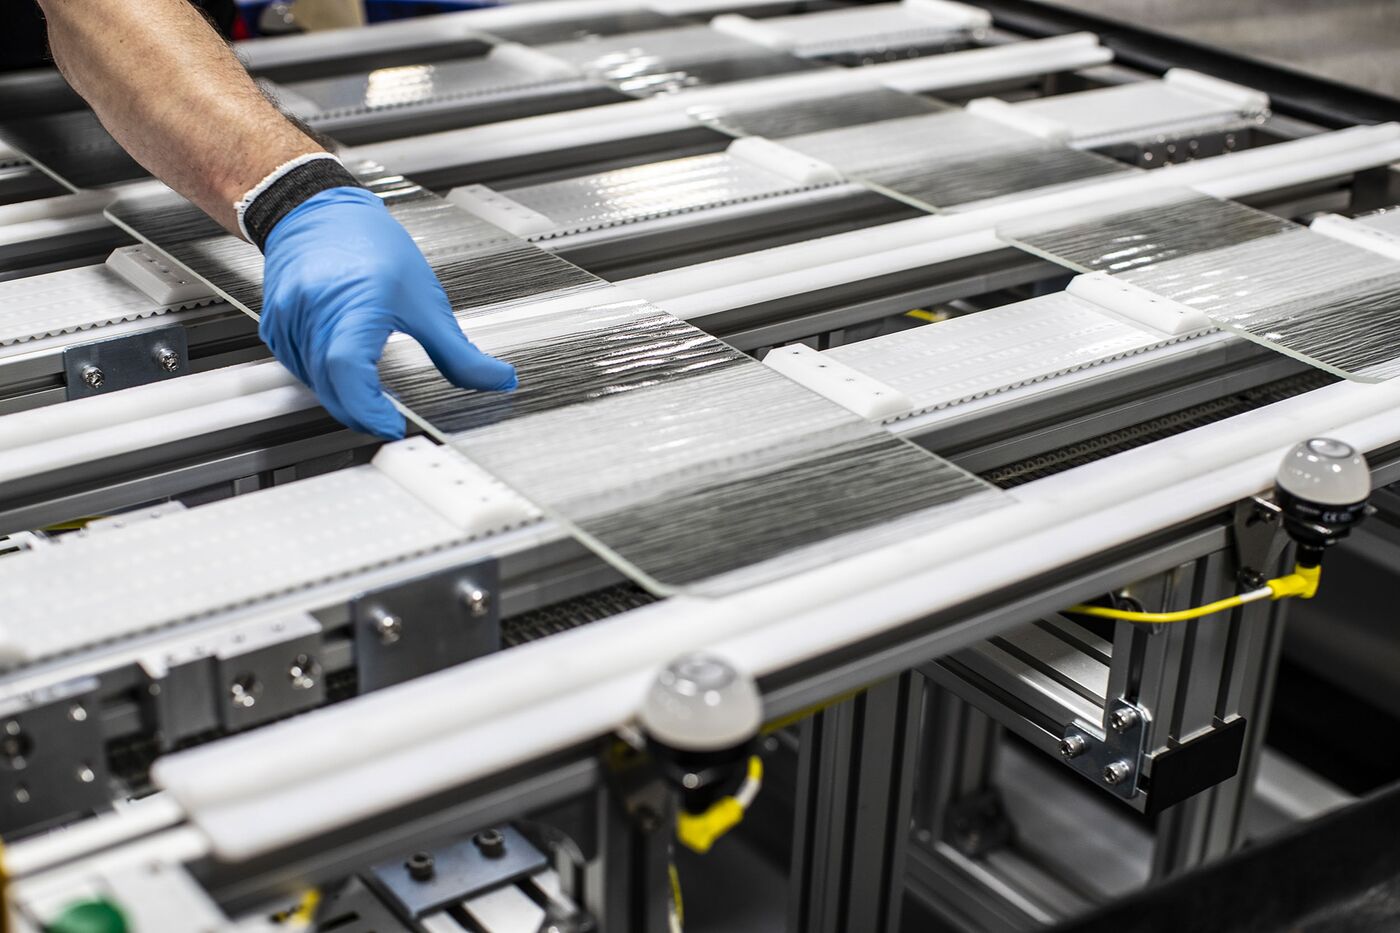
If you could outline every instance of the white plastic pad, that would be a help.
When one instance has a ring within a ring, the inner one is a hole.
[[[909,411],[913,403],[904,393],[803,344],[796,344],[772,349],[764,358],[764,364],[828,399],[869,420],[879,421]]]
[[[558,225],[550,218],[484,185],[477,184],[453,188],[448,193],[445,199],[482,219],[520,237],[529,237],[550,232]]]
[[[1064,143],[1070,142],[1073,135],[1072,128],[1066,123],[993,97],[973,99],[965,107],[966,112],[1007,126],[1046,140]]]
[[[1317,217],[1310,224],[1311,230],[1323,235],[1379,254],[1391,259],[1400,260],[1400,225],[1393,231],[1367,223],[1360,219],[1353,219],[1334,214],[1325,214]]]
[[[1108,309],[1148,328],[1173,336],[1209,329],[1213,325],[1203,312],[1174,300],[1155,294],[1122,279],[1101,271],[1077,276],[1068,284],[1067,292]]]
[[[850,8],[757,19],[735,14],[720,15],[711,21],[711,27],[717,31],[771,48],[806,56],[818,56],[853,51],[910,48],[948,42],[990,25],[991,17],[985,11],[967,5],[936,0],[908,0],[902,3],[865,4]]]
[[[374,458],[371,464],[471,537],[478,537],[523,525],[540,518],[540,511],[454,448],[435,444],[422,436],[384,445]]]
[[[105,264],[123,279],[140,290],[158,305],[165,307],[186,305],[190,302],[213,301],[214,297],[207,285],[181,267],[142,244],[116,248],[108,257]]]
[[[731,156],[772,172],[800,186],[812,186],[838,183],[843,180],[841,173],[828,163],[785,147],[779,143],[760,137],[752,136],[734,140],[726,150]]]

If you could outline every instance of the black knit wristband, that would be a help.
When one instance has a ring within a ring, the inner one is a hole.
[[[294,166],[286,171],[253,196],[241,213],[242,226],[254,244],[261,250],[265,248],[266,240],[278,222],[307,199],[322,191],[338,187],[364,187],[338,160],[330,158],[316,158]]]

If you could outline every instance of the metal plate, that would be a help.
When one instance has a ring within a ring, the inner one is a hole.
[[[433,861],[433,875],[423,880],[414,880],[402,859],[374,866],[366,877],[367,881],[394,901],[406,916],[415,918],[510,882],[524,878],[548,867],[548,858],[509,825],[497,829],[504,841],[499,853],[494,857],[485,853],[472,839],[426,851]]]
[[[186,331],[179,325],[168,326],[65,348],[63,358],[68,400],[82,398],[178,377],[190,371]]]

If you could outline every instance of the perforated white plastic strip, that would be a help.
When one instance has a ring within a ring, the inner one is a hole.
[[[937,410],[1074,372],[1187,339],[1194,335],[1170,336],[1128,322],[1086,300],[1064,293],[1056,293],[828,350],[823,354],[907,394],[913,407],[892,419]]]
[[[94,265],[0,282],[0,347],[51,336],[76,332],[109,324],[152,317],[180,309],[213,304],[214,298],[200,298],[169,305],[158,304],[105,265]]]
[[[1014,114],[1060,123],[1068,127],[1070,140],[1079,147],[1093,147],[1134,138],[1145,133],[1169,135],[1229,126],[1258,118],[1267,111],[1269,102],[1267,95],[1239,86],[1216,81],[1222,88],[1216,93],[1209,92],[1215,87],[1180,77],[1180,71],[1173,77],[1013,103],[1010,108]],[[1233,87],[1238,93],[1227,93]]]
[[[512,201],[549,218],[553,225],[548,231],[532,234],[532,239],[544,239],[703,209],[712,206],[755,200],[808,188],[751,161],[734,157],[728,153],[714,153],[614,170],[582,177],[512,189],[505,192]]]
[[[51,546],[0,559],[0,664],[17,664],[62,653],[317,584],[440,548],[470,537],[376,467],[361,466],[100,532],[71,534]]]

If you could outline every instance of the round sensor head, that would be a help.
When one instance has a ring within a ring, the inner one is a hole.
[[[1344,442],[1329,438],[1314,438],[1296,445],[1285,457],[1278,474],[1276,484],[1278,489],[1302,501],[1324,507],[1349,507],[1364,503],[1371,492],[1370,470],[1364,456]]]
[[[753,680],[723,660],[711,655],[694,654],[681,657],[662,670],[649,689],[639,715],[640,724],[651,738],[673,749],[691,752],[719,751],[743,745],[756,735],[762,723],[762,703]]]

